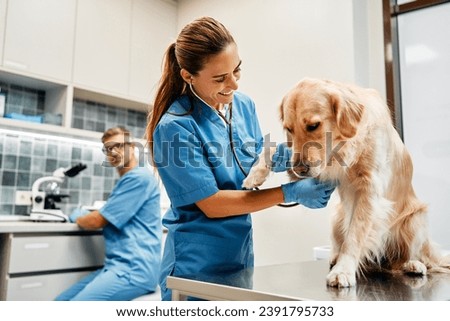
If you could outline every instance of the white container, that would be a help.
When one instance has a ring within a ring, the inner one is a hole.
[[[3,117],[4,115],[6,102],[6,98],[5,93],[0,92],[0,117]],[[1,87],[0,90],[1,92]]]
[[[313,254],[314,260],[328,260],[330,256],[331,248],[331,246],[327,245],[323,246],[317,246],[313,248]]]

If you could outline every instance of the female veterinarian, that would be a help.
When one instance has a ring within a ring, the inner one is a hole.
[[[230,273],[253,265],[252,221],[249,213],[267,208],[283,202],[297,202],[311,208],[320,208],[326,206],[334,187],[311,179],[286,184],[279,187],[261,190],[241,190],[242,182],[262,149],[263,139],[256,115],[254,103],[249,97],[237,91],[241,65],[237,46],[228,30],[220,22],[205,16],[196,20],[185,26],[174,43],[166,51],[163,73],[147,128],[147,135],[153,156],[153,160],[166,189],[171,202],[171,207],[162,220],[168,231],[161,271],[160,282],[163,300],[171,300],[171,291],[166,288],[166,277],[170,275]],[[278,171],[286,170],[290,155],[286,148],[280,147],[274,157],[273,170]]]

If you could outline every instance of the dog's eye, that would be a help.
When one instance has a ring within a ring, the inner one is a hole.
[[[292,129],[287,127],[284,129],[289,133],[291,134],[292,133]]]
[[[317,123],[307,125],[306,128],[307,131],[310,132],[314,131],[315,130],[319,127],[320,123],[321,122],[317,122]]]

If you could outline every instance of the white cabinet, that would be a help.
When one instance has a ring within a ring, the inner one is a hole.
[[[176,34],[176,25],[175,21],[177,21],[176,10],[173,3],[160,0],[149,1],[145,0],[133,0],[131,24],[131,37],[129,79],[129,95],[144,101],[150,101],[155,91],[161,75],[161,71],[163,56],[169,44],[174,41],[174,37]]]
[[[62,125],[45,125],[3,118],[0,118],[0,126],[55,133],[62,133],[76,137],[98,138],[98,133],[71,127],[73,123],[73,100],[83,100],[115,107],[146,112],[161,74],[161,65],[164,53],[169,44],[176,37],[177,15],[177,2],[162,0],[0,0],[0,82],[17,88],[22,86],[27,89],[45,91],[44,113],[58,114],[62,115]]]
[[[90,88],[121,95],[127,95],[128,91],[128,83],[130,52],[130,27],[132,2],[121,0],[78,0],[75,44],[74,67],[73,82],[77,85],[86,86]]]
[[[6,10],[7,0],[0,0],[0,65],[2,65],[3,61],[3,53],[4,37],[6,22]]]
[[[0,234],[0,252],[2,259],[0,267],[0,300],[53,300],[57,295],[87,274],[103,265],[104,257],[104,241],[100,231],[82,231],[68,234],[60,232],[56,232],[35,233],[31,232],[25,233],[8,233]]]
[[[46,236],[16,236],[12,238],[9,268],[9,273],[28,273],[32,272],[62,270],[80,268],[103,265],[103,257],[104,249],[103,240],[100,235],[50,235]]]
[[[149,103],[153,92],[161,74],[161,64],[165,50],[176,33],[176,8],[174,4],[166,1],[158,0],[135,0],[131,1],[115,0],[78,0],[75,46],[74,69],[74,82],[76,86],[95,89],[144,102]]]
[[[72,76],[73,45],[75,26],[76,0],[47,0],[43,1],[25,0],[8,1],[7,8],[7,15],[4,40],[3,66],[9,69],[47,77],[58,80],[69,81]],[[1,9],[4,5],[0,3],[0,16]]]
[[[81,271],[79,272],[73,272],[54,274],[45,274],[12,278],[8,282],[8,287],[5,299],[9,301],[48,301],[52,300],[61,293],[83,277],[90,273],[90,271]]]

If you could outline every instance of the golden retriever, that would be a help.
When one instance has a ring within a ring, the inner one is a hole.
[[[282,124],[287,133],[289,146],[293,149],[291,177],[297,179],[305,177],[316,177],[321,180],[337,182],[340,202],[332,223],[332,247],[330,263],[331,269],[326,279],[328,285],[336,287],[348,287],[356,285],[356,276],[368,270],[379,269],[423,275],[430,271],[450,272],[450,260],[439,256],[427,234],[427,207],[416,197],[412,184],[413,167],[411,159],[392,122],[389,108],[376,91],[327,80],[304,79],[285,95],[280,106]],[[273,147],[268,157],[260,157],[260,162],[252,168],[243,185],[247,188],[261,185],[269,173],[269,167],[265,162],[275,152]]]

